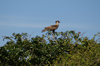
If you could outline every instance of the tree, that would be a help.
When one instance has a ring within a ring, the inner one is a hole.
[[[52,38],[52,36],[51,32],[49,32],[44,35],[43,34],[41,38],[40,36],[32,37],[30,40],[29,36],[25,33],[19,34],[13,33],[11,37],[7,36],[4,37],[4,40],[7,39],[9,40],[4,46],[0,47],[0,65],[3,66],[31,66],[38,65],[42,66],[49,65],[55,65],[59,66],[63,65],[64,66],[69,65],[67,66],[78,65],[82,66],[87,65],[87,66],[89,65],[93,66],[100,65],[100,43],[97,42],[95,38],[95,37],[99,35],[100,34],[96,34],[92,39],[88,39],[87,37],[82,37],[82,35],[79,31],[79,33],[75,33],[75,31],[68,31],[64,32],[55,32],[55,38]]]

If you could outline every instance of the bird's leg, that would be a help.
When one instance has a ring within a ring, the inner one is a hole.
[[[55,32],[55,30],[53,30],[53,35]]]
[[[54,37],[55,30],[53,30],[53,35],[52,33],[53,36],[54,41],[55,39],[55,35]]]

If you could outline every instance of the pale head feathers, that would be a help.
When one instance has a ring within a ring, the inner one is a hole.
[[[58,24],[59,26],[60,21],[56,20],[58,21],[55,21],[57,26]]]
[[[58,20],[54,22],[59,23],[61,22]]]

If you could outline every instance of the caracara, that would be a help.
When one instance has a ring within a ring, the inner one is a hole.
[[[54,34],[55,31],[59,26],[60,21],[56,21],[56,24],[54,25],[49,26],[44,28],[42,31],[42,32],[49,31],[53,31]]]

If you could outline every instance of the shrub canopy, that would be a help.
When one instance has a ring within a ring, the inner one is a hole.
[[[44,35],[41,36],[43,37],[38,36],[30,38],[27,33],[21,33],[23,34],[17,33],[19,34],[14,33],[9,37],[10,36],[5,36],[3,40],[8,39],[7,43],[4,46],[0,47],[0,65],[3,66],[36,66],[34,65],[39,66],[70,66],[100,66],[100,46],[99,39],[95,39],[96,36],[99,36],[99,33],[96,34],[92,39],[88,39],[88,37],[83,37],[83,33],[82,35],[81,32],[77,33],[74,32],[76,31],[67,31],[65,32],[55,32],[55,34],[52,34],[52,32],[49,32]]]

